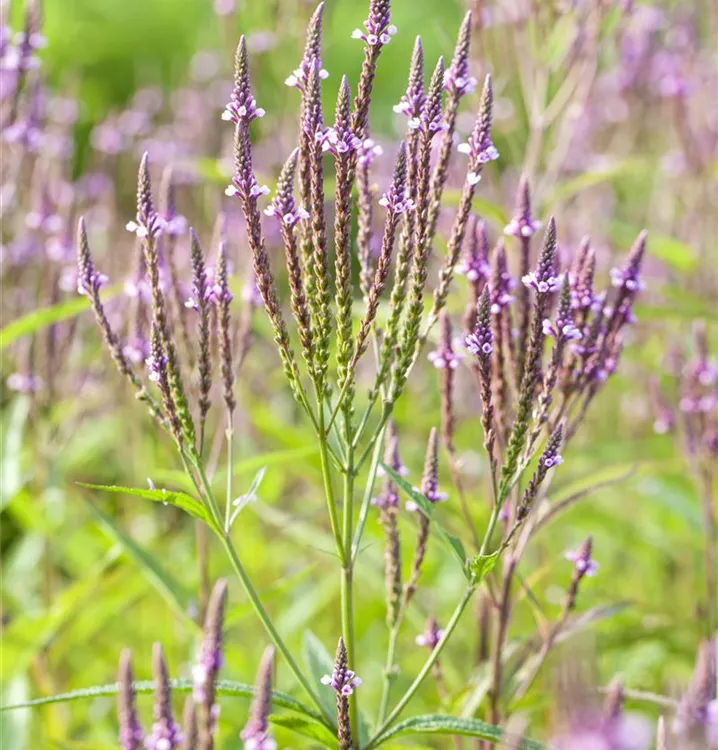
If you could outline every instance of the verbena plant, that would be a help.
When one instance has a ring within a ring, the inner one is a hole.
[[[274,650],[263,659],[257,688],[218,681],[227,582],[219,582],[208,605],[204,639],[181,732],[172,715],[170,688],[189,689],[190,683],[170,681],[160,647],[155,650],[155,716],[147,748],[214,747],[218,694],[256,695],[251,720],[242,735],[246,748],[273,749],[269,720],[342,750],[375,748],[405,734],[469,735],[490,744],[500,740],[513,703],[529,691],[552,647],[568,627],[582,581],[596,571],[590,537],[570,556],[574,573],[560,613],[534,652],[513,663],[505,652],[517,566],[532,539],[578,497],[550,506],[546,496],[563,452],[620,359],[623,329],[632,322],[632,305],[639,291],[646,235],[641,233],[622,268],[612,271],[612,291],[598,292],[594,286],[595,256],[587,241],[568,259],[558,257],[556,221],[548,220],[537,254],[533,236],[543,228],[532,214],[528,180],[521,180],[515,214],[504,232],[519,258],[511,272],[503,239],[491,251],[486,225],[471,212],[484,167],[500,157],[491,139],[493,97],[490,76],[483,84],[474,128],[467,142],[454,147],[459,104],[477,85],[468,70],[471,17],[466,16],[449,66],[440,57],[426,85],[421,39],[415,43],[406,93],[395,109],[409,120],[405,139],[398,147],[391,185],[378,201],[371,175],[377,148],[369,136],[371,96],[380,56],[393,35],[389,0],[372,0],[366,23],[352,34],[365,45],[365,59],[354,97],[345,77],[340,84],[333,126],[325,126],[321,92],[322,4],[311,19],[303,59],[287,82],[301,91],[300,124],[296,149],[289,154],[267,207],[261,206],[270,189],[259,184],[253,169],[251,123],[264,114],[252,91],[245,39],[237,46],[234,89],[223,118],[234,124],[234,176],[226,194],[236,198],[244,215],[257,288],[269,320],[289,388],[316,434],[329,522],[336,548],[341,584],[341,629],[333,671],[319,685],[297,662],[262,603],[235,542],[236,519],[257,488],[237,498],[232,474],[236,377],[247,352],[247,329],[234,321],[225,240],[220,229],[216,267],[209,269],[197,234],[191,233],[192,295],[183,301],[167,214],[156,211],[147,155],[139,169],[136,218],[126,226],[138,236],[151,297],[146,373],[136,366],[105,312],[100,290],[107,279],[93,264],[85,221],[78,222],[78,291],[88,297],[113,360],[173,443],[194,492],[116,487],[104,489],[177,506],[206,525],[222,546],[273,646],[305,694],[306,704],[270,688]],[[489,619],[496,624],[491,648],[487,722],[474,718],[432,715],[400,720],[428,676],[440,680],[440,656],[478,588],[488,614],[480,628],[487,644]],[[383,682],[382,696],[371,723],[359,711],[361,656],[356,649],[354,573],[372,506],[377,506],[385,533],[387,651],[384,675],[362,677]],[[442,540],[465,575],[465,588],[443,630],[431,619],[421,642],[430,653],[404,694],[394,695],[397,649],[405,616],[420,583],[429,536]],[[429,435],[421,487],[414,488],[404,479],[392,413],[431,334],[440,322],[440,346],[429,357],[441,372],[442,426]],[[485,528],[477,525],[477,507],[464,493],[454,447],[454,372],[465,348],[479,389],[490,513]],[[219,383],[226,422],[227,487],[219,497],[210,477],[205,436],[216,380],[212,348],[219,350]],[[133,679],[129,655],[124,653],[117,686],[86,691],[86,695],[119,691],[122,747],[135,750],[145,741],[134,704],[134,693],[152,688]],[[460,200],[447,236],[436,283],[429,285],[443,194],[455,150],[468,159]],[[447,497],[438,487],[439,439],[445,443],[466,525],[464,540],[447,533],[440,525],[437,505]],[[288,278],[289,306],[283,305],[270,265],[262,222],[279,222]],[[464,316],[465,340],[458,349],[445,308],[455,273],[464,274],[472,295]],[[402,493],[418,523],[409,576],[402,569],[398,519]],[[371,253],[375,213],[385,211],[378,258]],[[327,192],[334,191],[334,225],[326,217]],[[321,690],[336,692],[336,712],[328,709]],[[513,738],[515,747],[540,748],[539,742]],[[268,716],[272,703],[295,715]],[[195,315],[195,336],[187,325],[185,306]],[[359,265],[358,287],[353,283],[355,257]],[[375,496],[376,479],[382,472],[384,484]],[[361,306],[359,326],[353,325],[356,306]],[[504,689],[510,669],[511,695]]]

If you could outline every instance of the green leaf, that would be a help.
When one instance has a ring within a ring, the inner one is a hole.
[[[67,320],[89,309],[89,302],[85,296],[77,296],[51,306],[35,310],[9,323],[0,330],[0,351],[19,339],[51,325]],[[103,294],[106,299],[110,299],[121,291],[121,285],[114,285]]]
[[[507,734],[502,729],[477,719],[456,717],[444,715],[424,715],[410,718],[397,724],[379,737],[380,743],[394,737],[421,734],[461,735],[474,737],[494,743],[500,742]],[[518,750],[549,750],[548,746],[526,738],[511,738],[513,745]]]
[[[310,682],[321,686],[321,679],[324,675],[331,674],[333,670],[333,661],[332,657],[323,644],[313,632],[306,630],[304,636],[303,643],[304,659],[310,675]],[[336,710],[333,692],[323,686],[318,695],[322,705],[331,717],[335,714]]]
[[[338,748],[338,742],[335,733],[313,720],[309,720],[303,716],[293,715],[278,715],[270,714],[269,722],[314,740],[321,742],[321,747],[334,748]]]
[[[98,490],[114,494],[128,495],[159,503],[172,505],[181,509],[193,516],[210,524],[211,520],[208,512],[204,505],[186,493],[161,489],[145,489],[120,486],[110,486],[85,483],[77,483],[83,487]]]
[[[572,46],[576,37],[576,23],[574,14],[566,14],[560,18],[554,25],[547,39],[542,46],[543,50],[542,56],[551,70],[558,70],[564,61]]]
[[[0,437],[2,446],[1,450],[2,462],[0,469],[0,510],[6,506],[22,487],[24,482],[22,474],[21,460],[24,429],[30,411],[31,399],[27,394],[20,394],[13,402],[8,411],[7,423],[4,428]]]
[[[119,526],[116,520],[98,507],[87,501],[88,506],[97,517],[108,536],[121,545],[129,556],[142,570],[147,578],[172,608],[186,620],[189,619],[188,612],[190,600],[188,594],[172,576],[163,568],[155,557],[142,547],[123,530]]]
[[[435,509],[434,505],[428,501],[424,494],[414,488],[402,477],[394,470],[383,462],[380,461],[381,465],[394,482],[414,501],[421,511],[427,518],[431,519]],[[445,531],[437,522],[432,520],[432,525],[434,530],[460,563],[465,575],[469,575],[466,552],[462,542],[459,538]]]
[[[690,272],[697,268],[699,261],[696,251],[690,246],[676,238],[649,232],[647,243],[647,253],[650,257],[654,257],[659,259],[676,270],[682,272]],[[636,228],[627,223],[616,222],[612,225],[611,238],[615,243],[627,248],[631,246],[638,234]]]
[[[493,223],[502,228],[508,223],[508,216],[505,210],[501,206],[492,203],[484,199],[475,196],[472,202],[473,211],[483,218],[488,219]],[[448,189],[444,191],[444,203],[451,207],[458,207],[461,201],[462,191],[458,189]]]
[[[80,689],[69,692],[8,705],[0,705],[0,712],[32,707],[90,699],[98,697],[116,695],[118,688],[116,683]],[[309,708],[288,694],[277,690],[272,690],[272,706],[281,707],[304,715],[316,723],[326,726],[326,722],[320,714]],[[218,680],[217,685],[217,694],[250,699],[254,696],[254,689],[251,685],[229,680]],[[174,692],[183,693],[191,692],[193,688],[193,681],[186,679],[171,679],[170,684]],[[134,689],[137,694],[150,694],[154,692],[154,681],[147,681],[134,682]]]
[[[500,555],[498,550],[490,554],[478,555],[472,556],[469,561],[469,569],[477,583],[481,582],[485,576],[493,570]]]
[[[544,206],[546,211],[553,208],[556,204],[569,200],[588,188],[607,182],[610,182],[628,173],[633,173],[644,166],[644,161],[637,159],[626,159],[607,166],[603,169],[591,172],[585,172],[560,184],[549,196]]]

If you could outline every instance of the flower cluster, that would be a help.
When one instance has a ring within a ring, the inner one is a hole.
[[[352,33],[352,38],[362,40],[367,44],[369,48],[378,48],[389,43],[392,36],[396,34],[397,30],[396,26],[390,23],[390,4],[389,0],[372,0],[368,18],[363,24],[364,30],[357,28]]]
[[[336,665],[331,675],[324,675],[321,679],[321,683],[332,688],[338,694],[344,696],[349,696],[362,684],[362,680],[353,671],[346,668],[337,668]]]
[[[427,647],[430,650],[435,649],[444,635],[443,629],[439,628],[437,621],[432,616],[427,620],[427,624],[424,632],[416,637],[415,640],[416,645],[423,647]]]
[[[331,153],[336,157],[340,157],[357,150],[362,147],[362,141],[348,128],[334,127],[330,127],[319,133],[316,134],[316,138],[321,144],[322,151]]]
[[[592,541],[590,537],[576,550],[565,552],[565,559],[573,563],[574,571],[574,576],[579,579],[585,576],[592,577],[597,573],[599,565],[591,556],[592,550]]]
[[[383,150],[382,146],[377,144],[372,138],[365,138],[358,148],[358,165],[363,168],[367,168],[373,163],[375,159],[383,154]]]
[[[464,357],[461,352],[455,351],[451,345],[443,346],[436,350],[431,352],[427,355],[429,360],[435,368],[440,369],[448,368],[453,370],[457,368]]]

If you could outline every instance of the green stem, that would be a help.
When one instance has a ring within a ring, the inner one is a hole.
[[[347,466],[344,476],[343,493],[344,497],[343,508],[343,530],[342,528],[344,559],[342,568],[341,591],[342,628],[348,657],[348,669],[355,671],[355,638],[353,596],[353,559],[351,553],[351,549],[353,526],[353,499],[355,474],[353,464],[353,450],[351,446],[351,413],[345,413],[345,435],[347,443]],[[350,720],[355,747],[358,747],[358,705],[356,693],[352,693],[349,699],[350,713]]]
[[[256,613],[276,648],[281,653],[290,669],[295,676],[299,683],[321,712],[325,720],[325,725],[333,731],[335,731],[334,721],[324,707],[318,696],[294,659],[263,606],[229,536],[221,534],[220,539],[229,557],[231,563]]]
[[[425,662],[419,673],[388,717],[379,727],[363,750],[370,750],[381,743],[382,736],[386,731],[399,717],[432,669],[456,627],[476,587],[475,581],[471,580],[468,584],[447,625],[444,634]]]
[[[323,481],[332,531],[340,560],[344,566],[345,558],[345,552],[340,531],[330,472],[327,441],[324,424],[324,411],[321,402],[319,405],[319,428],[318,433],[320,453],[320,458]]]
[[[319,709],[325,721],[325,725],[334,733],[335,725],[333,717],[328,713],[309,682],[300,669],[263,606],[251,581],[241,561],[228,533],[224,533],[222,529],[220,512],[205,472],[200,462],[193,457],[191,459],[200,477],[199,482],[190,467],[186,457],[183,452],[181,456],[186,471],[200,495],[204,494],[215,525],[214,530],[223,546],[238,577],[258,617],[276,648],[282,655],[293,673],[300,684]]]
[[[391,689],[396,677],[395,665],[394,663],[399,632],[402,618],[402,614],[400,613],[390,631],[389,642],[385,666],[382,695],[377,720],[377,725],[381,726],[384,721],[387,712],[390,697]]]
[[[357,527],[352,544],[351,553],[353,563],[355,562],[359,551],[359,547],[368,516],[381,454],[385,428],[382,428],[379,432],[373,447],[372,459],[369,468],[369,473],[360,511]]]
[[[228,409],[227,416],[227,429],[226,433],[227,443],[227,461],[228,459],[225,511],[225,522],[224,527],[226,532],[229,533],[229,525],[233,496],[233,435],[232,412]]]

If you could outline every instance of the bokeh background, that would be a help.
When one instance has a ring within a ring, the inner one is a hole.
[[[562,553],[591,533],[601,573],[583,590],[579,607],[590,616],[558,649],[550,664],[579,659],[600,686],[620,674],[631,691],[675,696],[688,679],[705,626],[701,608],[705,588],[700,493],[681,434],[677,377],[692,348],[692,322],[702,318],[714,340],[718,314],[718,136],[715,2],[572,2],[538,4],[538,21],[527,23],[532,2],[476,2],[472,73],[493,75],[497,98],[494,140],[503,157],[486,172],[476,205],[496,237],[510,217],[519,174],[529,172],[538,216],[556,215],[560,240],[568,248],[590,233],[604,279],[642,227],[650,232],[645,291],[623,361],[569,452],[555,487],[557,497],[622,476],[567,513],[535,547],[523,575],[539,600],[518,602],[510,640],[517,643],[535,633],[536,619],[557,612],[571,571]],[[4,341],[0,398],[2,426],[2,690],[5,703],[113,681],[120,648],[132,647],[139,678],[149,677],[151,644],[161,640],[175,675],[188,676],[198,640],[199,577],[194,526],[180,513],[97,496],[76,483],[181,485],[171,444],[159,436],[112,368],[87,313],[81,314],[76,343],[53,362],[53,397],[9,385],[13,373],[43,372],[44,328],[28,329]],[[132,277],[133,248],[123,224],[133,217],[134,174],[142,151],[148,150],[158,173],[171,162],[180,180],[179,206],[210,244],[213,220],[224,199],[231,143],[219,115],[228,96],[233,51],[240,33],[248,35],[257,98],[268,113],[257,129],[258,168],[270,184],[294,141],[299,96],[283,82],[298,63],[312,3],[297,0],[52,0],[41,8],[47,45],[41,52],[50,167],[18,172],[19,203],[32,204],[51,179],[75,186],[95,237],[95,251],[114,281]],[[310,632],[330,647],[338,630],[339,577],[335,576],[313,435],[291,402],[260,310],[254,318],[255,341],[239,384],[237,483],[248,485],[259,468],[267,467],[258,502],[242,516],[237,542],[280,630],[298,653]],[[466,4],[457,0],[394,0],[393,19],[400,31],[382,56],[372,112],[372,133],[390,156],[404,126],[391,109],[403,92],[414,35],[422,33],[429,66],[439,54],[450,55]],[[117,747],[114,701],[104,698],[0,715],[2,749]],[[49,303],[40,236],[22,231],[22,216],[3,215],[3,327]],[[358,647],[364,704],[377,701],[380,687],[366,677],[381,674],[385,637],[380,527],[372,517],[359,569]],[[396,414],[405,463],[418,484],[425,438],[440,416],[436,373],[429,365],[419,368]],[[356,84],[363,48],[349,36],[366,16],[366,2],[328,0],[325,29],[326,105],[330,109],[342,71]],[[250,681],[265,638],[238,586],[231,586],[225,677]],[[439,545],[431,547],[422,594],[406,628],[421,633],[427,611],[446,618],[463,584]],[[457,443],[477,505],[483,505],[481,438],[471,374],[461,372]],[[469,693],[483,689],[480,672],[466,685],[466,658],[475,648],[477,623],[470,613],[443,660],[446,677],[459,708]],[[524,704],[538,737],[549,723],[556,697],[551,667]],[[221,747],[236,748],[247,705],[227,698],[221,714]],[[238,289],[248,280],[247,249],[229,216]],[[401,653],[404,683],[424,659],[407,634]],[[211,577],[229,573],[220,551],[210,550]],[[630,706],[655,719],[661,708],[649,697]],[[436,708],[435,690],[427,683],[416,711]],[[22,26],[21,2],[3,8],[15,30]],[[466,291],[459,278],[450,310],[462,312]],[[52,267],[71,275],[72,255],[59,253]],[[447,526],[461,528],[458,506],[446,504]],[[472,97],[459,130],[469,131],[477,99]],[[669,408],[677,429],[653,429]],[[659,385],[666,403],[658,414],[650,383]],[[281,747],[304,747],[295,735],[279,735]],[[73,299],[72,283],[58,287],[59,302]],[[60,187],[52,197],[69,225]],[[376,179],[385,184],[392,159],[388,156]],[[448,216],[460,183],[454,179],[448,194]],[[13,143],[2,144],[6,166],[13,158]]]

